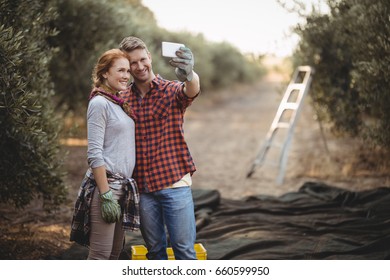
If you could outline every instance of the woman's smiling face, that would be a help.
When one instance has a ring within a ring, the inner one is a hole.
[[[127,87],[130,77],[130,67],[129,60],[125,58],[119,58],[114,60],[113,64],[109,69],[103,76],[105,79],[105,85],[116,91],[122,91],[127,89]]]

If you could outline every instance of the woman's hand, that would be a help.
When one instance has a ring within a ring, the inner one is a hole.
[[[111,190],[108,190],[108,191],[102,194],[100,194],[101,204],[101,214],[104,221],[108,223],[114,223],[120,221],[121,213],[121,211],[119,203],[113,198],[113,194]]]

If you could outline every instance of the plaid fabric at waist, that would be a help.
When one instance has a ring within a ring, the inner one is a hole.
[[[133,178],[126,178],[122,175],[118,173],[113,173],[107,170],[107,178],[109,183],[112,184],[122,185],[125,191],[125,203],[123,215],[123,222],[122,227],[126,230],[134,231],[140,227],[139,204],[139,195],[138,188],[136,182]]]
[[[70,241],[74,241],[83,246],[89,246],[90,220],[90,207],[93,194],[97,186],[92,174],[92,172],[89,168],[81,184],[76,201],[71,226]],[[131,178],[125,178],[123,175],[107,172],[107,177],[109,184],[121,185],[124,189],[125,193],[125,202],[122,208],[123,210],[123,215],[122,226],[124,230],[131,231],[135,231],[140,227],[139,206],[139,195],[137,186],[135,180]]]

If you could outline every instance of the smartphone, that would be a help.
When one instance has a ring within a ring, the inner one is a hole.
[[[177,57],[176,55],[176,51],[181,47],[182,47],[186,46],[184,44],[169,42],[162,42],[162,56],[167,57]]]

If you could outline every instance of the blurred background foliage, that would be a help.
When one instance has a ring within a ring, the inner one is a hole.
[[[69,136],[68,119],[73,126],[78,115],[84,121],[88,95],[91,88],[91,71],[99,55],[107,49],[116,48],[123,38],[130,35],[138,36],[146,42],[152,54],[154,71],[168,79],[175,79],[174,73],[165,58],[161,57],[161,41],[181,42],[190,47],[195,57],[195,71],[200,74],[203,92],[226,87],[239,83],[249,83],[260,79],[265,72],[260,57],[243,55],[238,49],[226,43],[209,42],[202,35],[183,32],[171,32],[158,26],[152,12],[138,0],[0,0],[0,62],[2,67],[0,85],[0,125],[2,132],[0,138],[0,202],[22,207],[37,197],[41,197],[48,209],[64,201],[66,194],[62,161],[64,156],[59,143],[60,138]],[[295,65],[312,65],[316,71],[311,91],[312,101],[320,119],[332,124],[335,131],[348,134],[363,139],[368,146],[390,147],[390,97],[389,90],[390,68],[390,0],[325,0],[330,10],[329,14],[321,14],[314,8],[295,29],[301,40],[292,58]]]
[[[57,137],[61,126],[57,113],[53,110],[52,99],[54,94],[52,81],[50,77],[49,65],[53,52],[46,42],[49,37],[56,36],[57,32],[49,27],[49,23],[56,15],[55,8],[47,1],[2,1],[0,3],[1,16],[0,21],[0,125],[1,129],[0,138],[0,202],[11,203],[18,207],[22,207],[29,203],[36,196],[43,198],[44,206],[49,209],[65,200],[66,190],[63,184],[63,175],[61,164],[60,146]]]
[[[325,15],[314,11],[306,19],[305,23],[297,26],[296,31],[301,40],[294,56],[294,65],[306,64],[312,65],[316,71],[311,92],[312,101],[320,119],[331,123],[335,132],[347,134],[363,140],[367,148],[379,146],[390,150],[390,0],[328,0],[327,3],[330,9],[330,13]]]

